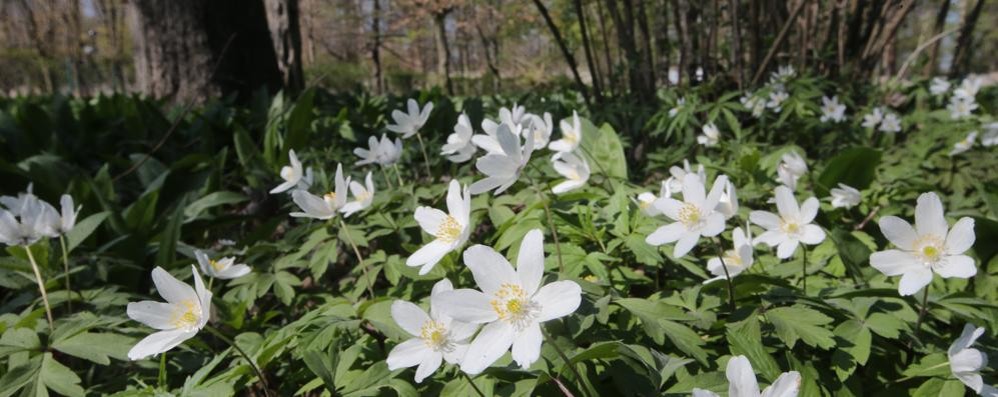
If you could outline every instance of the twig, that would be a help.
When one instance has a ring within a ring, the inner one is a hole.
[[[66,286],[67,291],[68,291],[66,303],[67,305],[67,310],[72,313],[72,302],[71,296],[73,293],[70,282],[70,279],[68,261],[67,246],[65,242],[65,238],[63,234],[60,234],[59,238],[61,247],[64,266],[64,278]]]
[[[429,163],[428,157],[423,140],[421,136],[421,133],[417,132],[416,134],[424,160],[424,165],[426,169],[427,176],[431,181],[434,179],[430,168]],[[397,172],[397,167],[396,170]]]
[[[868,222],[877,214],[881,206],[877,205],[870,212],[857,226],[855,226],[854,230],[859,230],[863,229]]]

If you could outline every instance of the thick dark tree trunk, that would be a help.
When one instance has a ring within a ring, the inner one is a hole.
[[[300,9],[298,0],[265,0],[267,11],[267,17],[275,52],[277,57],[277,64],[282,76],[283,85],[287,91],[294,94],[303,89],[305,84],[302,66],[302,44],[300,30]]]
[[[966,16],[957,41],[957,45],[954,51],[953,60],[949,72],[951,79],[965,74],[969,66],[970,56],[974,29],[982,11],[985,0],[977,0],[975,6]]]
[[[134,53],[137,87],[149,96],[168,98],[174,101],[203,101],[220,95],[237,94],[239,99],[246,100],[260,87],[266,87],[272,94],[281,87],[281,78],[269,32],[263,0],[222,0],[207,2],[196,0],[134,0],[129,3],[129,21],[134,42]]]
[[[683,13],[681,9],[679,0],[672,0],[672,6],[675,24],[675,29],[679,38],[679,61],[677,69],[677,84],[683,83],[683,78],[687,73],[690,61],[688,45],[688,28],[684,22]]]
[[[448,95],[454,95],[454,89],[451,77],[450,49],[446,29],[446,18],[452,9],[446,9],[434,14],[435,30],[435,39],[437,51],[437,71],[438,77],[443,79]]]
[[[938,56],[940,41],[936,41],[928,48],[928,59],[922,70],[922,74],[927,77],[935,74],[937,69]],[[940,2],[939,10],[937,13],[933,28],[933,36],[937,35],[943,32],[945,25],[946,16],[948,15],[950,6],[950,0],[945,0]]]
[[[374,3],[372,19],[373,41],[371,48],[372,61],[375,68],[375,86],[376,92],[380,94],[384,92],[384,80],[382,74],[382,68],[380,52],[381,48],[381,0],[374,0]]]

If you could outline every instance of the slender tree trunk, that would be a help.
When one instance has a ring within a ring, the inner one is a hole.
[[[580,29],[583,46],[587,64],[592,81],[593,91],[595,99],[597,103],[602,103],[602,87],[599,72],[595,64],[588,30],[588,26],[586,22],[585,13],[581,0],[575,0],[573,1]]]
[[[743,88],[744,74],[741,33],[739,17],[740,13],[738,0],[729,0],[729,12],[731,23],[731,46],[732,58],[731,63],[734,70],[734,74],[737,85],[740,91]]]
[[[966,16],[958,37],[957,43],[949,73],[950,77],[954,78],[965,74],[969,68],[971,47],[973,40],[973,32],[982,11],[985,0],[977,0],[976,4]]]
[[[750,84],[756,84],[762,76],[778,50],[786,39],[793,22],[803,9],[806,4],[807,0],[802,0],[794,9],[784,24],[760,65],[757,69]]]
[[[597,8],[597,17],[601,32],[601,36],[603,45],[605,62],[607,71],[608,80],[612,80],[612,83],[607,83],[607,86],[613,86],[615,91],[616,92],[620,92],[620,85],[613,71],[614,67],[612,60],[609,37],[607,32],[603,9],[601,1],[597,0],[596,2]]]
[[[444,80],[445,87],[449,95],[454,95],[454,89],[451,77],[450,49],[446,29],[446,18],[452,9],[446,9],[434,14],[436,47],[437,47],[437,75]]]
[[[684,22],[683,13],[681,9],[679,0],[672,0],[675,28],[679,37],[679,62],[677,70],[677,84],[682,84],[683,76],[686,75],[689,67],[688,32],[687,28]]]
[[[483,51],[486,61],[487,68],[490,70],[494,78],[493,85],[493,89],[498,92],[501,86],[501,75],[500,70],[497,65],[497,61],[494,57],[492,52],[493,46],[492,39],[488,39],[480,24],[476,24],[475,26],[482,44]],[[496,49],[496,55],[498,52]]]
[[[381,0],[374,0],[372,20],[373,42],[371,46],[371,53],[372,59],[375,69],[375,86],[376,92],[380,94],[384,93],[384,81],[382,73],[382,68],[380,52],[381,48]]]
[[[641,33],[643,46],[642,50],[643,54],[642,58],[643,80],[644,95],[647,100],[654,96],[656,85],[655,67],[654,62],[655,58],[652,48],[652,37],[650,33],[648,22],[648,17],[643,0],[638,0],[637,11],[638,26]]]
[[[265,0],[265,5],[267,9],[267,18],[275,53],[277,57],[277,65],[282,77],[283,84],[286,90],[293,95],[301,91],[305,86],[302,64],[302,50],[300,28],[300,9],[298,0]]]
[[[654,65],[655,69],[664,72],[664,76],[661,72],[658,76],[666,86],[671,84],[670,78],[671,72],[671,56],[672,46],[668,36],[670,20],[670,14],[668,4],[668,0],[662,0],[659,6],[660,10],[659,18],[654,19],[655,42],[658,56],[658,63]]]
[[[551,33],[563,55],[570,68],[578,90],[582,94],[587,106],[592,106],[587,87],[582,80],[578,71],[578,67],[573,55],[567,46],[561,35],[559,30],[550,15],[547,9],[540,0],[532,0],[544,19]]]
[[[937,69],[938,57],[940,41],[936,41],[929,46],[928,53],[928,58],[923,68],[922,72],[923,76],[929,77],[935,74]],[[947,0],[942,0],[936,16],[931,37],[942,33],[945,27],[946,17],[948,15],[951,1]]]

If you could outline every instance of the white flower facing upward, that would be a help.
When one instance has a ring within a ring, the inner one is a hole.
[[[698,176],[702,184],[706,185],[706,173],[702,164],[698,164],[696,170],[694,171],[688,160],[684,159],[682,169],[678,166],[671,166],[669,170],[671,176],[666,181],[667,186],[665,192],[661,197],[670,197],[674,194],[682,192],[684,179],[687,174],[694,174]]]
[[[944,94],[948,92],[951,86],[951,83],[945,79],[940,77],[935,77],[931,80],[929,88],[930,92],[933,96],[939,96]]]
[[[784,259],[791,257],[796,250],[799,244],[815,245],[821,243],[826,237],[825,232],[818,226],[811,223],[817,215],[819,204],[817,199],[813,197],[807,199],[799,206],[791,190],[784,186],[778,186],[775,190],[775,199],[779,215],[764,211],[751,211],[749,221],[767,230],[754,239],[754,244],[763,243],[771,247],[777,247],[777,258]]]
[[[686,101],[685,97],[680,97],[677,101],[676,105],[674,107],[670,109],[668,113],[670,118],[674,118],[679,112],[683,110],[684,106],[686,105]]]
[[[490,153],[476,160],[476,168],[487,177],[470,185],[471,194],[480,194],[495,189],[494,194],[498,195],[506,190],[517,181],[522,171],[526,166],[534,149],[534,139],[530,137],[525,138],[525,144],[521,147],[519,137],[513,133],[508,125],[504,123],[499,126],[496,133],[496,137],[502,149],[502,153]]]
[[[971,131],[965,138],[955,143],[953,149],[949,152],[949,156],[953,156],[958,154],[963,153],[971,149],[976,141],[978,135],[978,131]]]
[[[729,382],[728,397],[794,397],[798,395],[801,383],[801,376],[799,372],[793,371],[782,373],[773,384],[761,391],[761,393],[750,361],[744,356],[735,356],[729,360],[726,369],[726,376]],[[719,397],[716,393],[700,389],[694,388],[692,392],[692,397]]]
[[[986,330],[982,327],[976,327],[970,324],[966,324],[960,337],[949,347],[947,353],[952,375],[981,396],[998,396],[998,389],[992,386],[984,384],[980,371],[988,366],[987,355],[977,349],[971,347]]]
[[[577,112],[573,111],[573,115],[570,121],[566,119],[561,120],[559,125],[562,135],[561,139],[550,143],[548,147],[550,150],[558,152],[573,152],[581,143],[583,136],[581,122],[578,116]]]
[[[860,203],[862,197],[860,191],[850,186],[840,183],[834,188],[830,189],[831,203],[834,208],[850,208]]]
[[[702,126],[702,135],[697,136],[697,140],[698,144],[708,147],[712,147],[717,145],[719,143],[720,133],[718,129],[714,123],[710,122]]]
[[[780,113],[782,109],[782,103],[790,97],[787,92],[783,90],[777,90],[770,93],[768,102],[766,102],[766,107],[772,109],[776,113]]]
[[[648,216],[656,216],[662,213],[654,206],[654,202],[660,197],[668,197],[671,195],[669,191],[669,183],[666,181],[662,181],[659,195],[657,197],[654,193],[648,192],[641,192],[636,198],[635,202],[643,213]]]
[[[235,264],[235,257],[225,257],[217,260],[209,258],[207,254],[200,250],[195,250],[194,253],[200,268],[203,273],[213,278],[222,279],[235,279],[246,275],[251,272],[251,268],[244,264]]]
[[[956,120],[972,116],[973,111],[977,109],[978,105],[973,97],[963,97],[955,95],[951,97],[947,109],[950,113],[952,119]]]
[[[725,251],[722,258],[714,257],[709,259],[707,265],[707,270],[716,277],[703,282],[706,284],[718,280],[722,280],[726,278],[725,269],[728,275],[732,278],[740,274],[752,266],[754,261],[751,229],[747,227],[744,230],[740,227],[736,227],[733,231],[733,249]]]
[[[324,220],[330,219],[336,216],[338,211],[343,208],[347,201],[347,187],[350,183],[350,176],[344,179],[342,171],[342,165],[338,163],[334,181],[335,190],[325,194],[321,197],[314,195],[305,190],[296,190],[292,192],[293,201],[298,205],[302,212],[292,212],[289,216],[296,217],[312,218]]]
[[[138,360],[165,352],[193,337],[206,325],[210,317],[212,293],[206,289],[197,269],[191,265],[195,288],[178,280],[160,267],[156,267],[152,272],[153,281],[159,294],[167,302],[145,301],[128,303],[127,315],[132,319],[158,330],[140,341],[129,350],[128,357],[132,360]]]
[[[880,218],[878,223],[884,236],[899,249],[891,249],[874,253],[870,258],[870,264],[886,276],[902,276],[899,285],[899,294],[903,296],[912,295],[932,282],[934,272],[944,278],[970,278],[978,272],[974,260],[963,253],[971,248],[975,240],[974,219],[964,216],[950,229],[944,215],[943,205],[936,193],[924,193],[918,197],[915,212],[915,227],[899,217],[887,216]]]
[[[762,115],[766,107],[766,102],[763,98],[756,96],[753,94],[748,94],[740,98],[740,101],[745,108],[751,112],[752,116],[758,118]]]
[[[539,358],[543,337],[540,323],[566,316],[575,312],[581,302],[581,287],[570,280],[557,281],[541,286],[544,269],[543,234],[539,229],[534,229],[524,236],[518,253],[516,270],[501,254],[486,246],[476,245],[465,251],[464,260],[481,291],[466,289],[443,292],[431,298],[431,306],[436,307],[456,320],[476,324],[486,324],[469,346],[461,365],[461,370],[469,374],[478,374],[495,362],[512,347],[512,358],[522,368],[527,368]]]
[[[420,110],[418,102],[412,98],[407,101],[407,113],[400,110],[394,110],[391,115],[395,124],[389,124],[386,128],[391,131],[401,134],[403,139],[407,139],[418,133],[420,128],[425,124],[428,119],[433,108],[433,103],[429,102]]]
[[[354,213],[361,211],[371,206],[375,192],[375,187],[373,182],[372,173],[369,171],[366,176],[364,186],[354,180],[349,183],[349,188],[354,200],[346,203],[340,208],[340,212],[344,214],[344,217],[348,217]]]
[[[70,195],[65,194],[60,197],[60,205],[61,209],[60,214],[60,222],[57,231],[60,234],[64,235],[70,232],[75,226],[77,217],[82,207],[82,205],[74,207],[74,200]]]
[[[562,194],[579,188],[585,186],[590,176],[590,167],[585,159],[572,153],[566,153],[560,152],[555,154],[552,160],[552,164],[557,173],[565,177],[566,179],[552,188],[552,192],[556,194]]]
[[[376,137],[369,137],[368,149],[360,148],[354,149],[354,154],[362,159],[354,164],[357,166],[376,163],[382,166],[387,166],[397,163],[401,156],[402,152],[402,140],[397,137],[393,143],[384,133],[379,141]]]
[[[646,243],[656,246],[676,242],[673,255],[676,259],[685,256],[696,244],[701,236],[710,237],[716,236],[724,230],[725,216],[716,210],[721,195],[727,184],[727,177],[722,175],[716,178],[708,195],[705,191],[705,187],[696,174],[687,174],[683,180],[683,202],[669,197],[663,197],[656,200],[654,204],[658,210],[674,222],[659,228],[654,232],[646,237]]]
[[[838,103],[837,95],[830,98],[823,96],[821,109],[822,115],[819,121],[824,122],[831,121],[837,123],[845,120],[846,105]]]
[[[420,307],[410,302],[398,300],[391,305],[391,316],[402,329],[414,337],[394,347],[387,357],[388,368],[392,371],[402,368],[417,366],[415,380],[418,384],[439,368],[443,361],[456,365],[460,363],[468,347],[468,340],[477,329],[477,325],[456,321],[440,311],[438,307],[431,305],[429,315]],[[442,279],[434,285],[431,292],[431,302],[436,295],[453,290],[450,280]]]
[[[268,192],[274,194],[282,193],[293,188],[303,189],[307,187],[308,178],[304,178],[305,174],[302,164],[299,160],[294,150],[289,150],[289,165],[283,166],[280,171],[280,175],[283,180],[283,182]]]
[[[473,129],[470,120],[467,115],[462,113],[458,118],[458,122],[454,127],[454,132],[447,137],[447,141],[442,147],[441,154],[447,156],[448,160],[457,163],[461,163],[470,160],[476,151],[476,146],[472,143]]]
[[[792,190],[796,189],[798,179],[808,172],[808,168],[805,160],[800,155],[792,151],[786,153],[782,156],[781,161],[777,168],[778,180],[784,185],[788,187]]]
[[[900,118],[894,113],[890,112],[884,115],[881,123],[880,124],[879,131],[887,133],[897,133],[902,130]]]
[[[548,145],[554,128],[552,117],[550,113],[545,112],[543,116],[531,114],[528,114],[526,118],[527,119],[526,126],[523,130],[524,137],[529,133],[533,133],[534,147],[543,148]]]
[[[406,261],[407,266],[420,267],[419,274],[425,276],[446,254],[459,248],[466,242],[472,229],[470,223],[471,201],[471,195],[468,188],[463,189],[457,180],[451,180],[446,199],[448,213],[429,207],[418,207],[415,212],[415,218],[425,233],[435,236],[433,241],[425,245],[411,255]]]
[[[884,116],[884,112],[882,108],[876,106],[870,113],[866,114],[863,118],[862,127],[872,129],[877,127],[883,120]]]

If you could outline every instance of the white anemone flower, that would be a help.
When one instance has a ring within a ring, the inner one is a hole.
[[[558,152],[552,157],[552,164],[557,173],[565,177],[566,179],[552,188],[552,192],[556,194],[562,194],[579,188],[585,186],[591,174],[590,167],[585,159],[572,153]]]
[[[771,84],[780,84],[787,81],[796,76],[796,71],[792,65],[780,65],[777,70],[771,74],[770,81]]]
[[[9,211],[0,209],[0,243],[12,246],[29,246],[43,238],[58,237],[61,220],[58,212],[49,204],[30,193],[20,196],[17,203],[7,202],[13,206],[8,207]]]
[[[656,216],[662,213],[654,206],[654,202],[660,197],[667,197],[671,196],[669,189],[669,185],[666,181],[662,181],[659,194],[657,197],[654,193],[648,192],[639,193],[635,201],[641,211],[648,216]]]
[[[200,250],[195,250],[194,253],[200,268],[203,273],[213,278],[222,279],[235,279],[246,275],[251,272],[251,268],[244,264],[235,264],[235,257],[224,257],[220,259],[210,259],[207,254]]]
[[[706,185],[706,173],[702,164],[698,164],[695,173],[688,160],[684,159],[683,162],[683,167],[675,166],[671,166],[669,170],[671,176],[666,181],[667,186],[666,193],[661,197],[670,197],[674,194],[682,192],[684,179],[687,174],[695,174],[700,180],[703,185]]]
[[[670,118],[674,118],[679,112],[683,110],[683,109],[686,104],[686,97],[682,97],[677,100],[677,101],[676,105],[674,107],[670,109],[668,113]]]
[[[178,280],[159,266],[152,270],[152,278],[159,294],[167,302],[145,301],[128,303],[127,315],[132,319],[158,330],[140,341],[129,350],[128,357],[132,360],[138,360],[165,352],[193,337],[206,325],[210,317],[212,293],[206,289],[196,267],[191,265],[195,288]]]
[[[965,138],[961,140],[954,144],[954,148],[949,152],[949,156],[953,156],[967,151],[971,149],[976,141],[978,135],[978,131],[971,131]]]
[[[798,179],[808,172],[808,168],[805,159],[795,152],[791,151],[784,154],[781,158],[781,162],[777,168],[778,180],[784,185],[788,187],[792,190],[796,189]]]
[[[342,171],[342,165],[338,163],[334,181],[335,191],[326,193],[321,197],[312,194],[305,190],[295,190],[292,194],[293,200],[303,212],[292,212],[289,216],[312,218],[324,220],[334,218],[337,213],[347,203],[347,187],[350,183],[350,176],[344,179]]]
[[[796,250],[799,244],[815,245],[820,243],[827,237],[823,229],[812,223],[818,212],[819,203],[816,198],[810,197],[799,206],[791,190],[783,185],[775,188],[775,199],[779,215],[764,211],[751,211],[749,221],[767,230],[754,240],[753,244],[763,243],[771,247],[777,247],[777,258],[784,259],[791,257]]]
[[[561,120],[559,125],[562,134],[562,138],[549,144],[548,148],[553,151],[560,152],[573,152],[580,144],[583,138],[581,122],[578,116],[577,112],[573,111],[573,115],[570,122],[566,119]]]
[[[831,203],[834,208],[850,208],[860,203],[862,197],[860,191],[852,187],[842,183],[838,183],[837,188],[830,189]]]
[[[733,231],[733,249],[725,251],[721,258],[715,257],[709,259],[707,263],[707,270],[716,277],[705,281],[704,284],[719,280],[725,280],[726,274],[732,278],[740,274],[752,266],[754,262],[751,229],[747,227],[744,230],[740,227],[736,227]]]
[[[915,227],[899,217],[887,216],[880,218],[878,223],[884,236],[899,249],[891,249],[874,253],[870,258],[870,264],[886,276],[902,276],[899,285],[899,294],[903,296],[911,295],[932,282],[934,272],[944,278],[970,278],[976,274],[977,270],[974,259],[962,253],[971,248],[975,240],[974,219],[967,217],[960,218],[950,230],[945,218],[943,204],[935,193],[924,193],[918,197],[915,212]]]
[[[933,96],[939,96],[944,94],[948,92],[951,86],[951,83],[945,79],[940,77],[935,77],[931,80],[929,88],[930,92]]]
[[[480,245],[470,247],[464,254],[464,261],[472,273],[474,280],[481,290],[461,289],[441,293],[431,298],[431,306],[440,308],[442,312],[459,321],[486,325],[470,344],[461,364],[461,370],[469,374],[478,374],[491,365],[512,347],[512,358],[522,368],[527,368],[539,358],[543,339],[541,323],[573,314],[581,304],[581,287],[572,280],[557,281],[541,286],[544,269],[543,234],[539,229],[533,229],[524,236],[518,253],[516,269],[500,254],[491,248]]]
[[[468,348],[468,340],[477,329],[477,325],[456,321],[440,311],[438,307],[431,305],[429,315],[420,307],[410,302],[398,300],[391,305],[391,316],[402,329],[413,337],[394,347],[387,357],[388,368],[392,371],[402,368],[417,366],[415,380],[418,384],[439,368],[444,361],[454,365],[459,364]],[[431,292],[431,300],[442,293],[454,290],[450,280],[442,279],[434,285]]]
[[[659,228],[654,232],[646,237],[646,243],[656,246],[676,242],[673,255],[676,259],[685,256],[696,244],[701,236],[710,237],[716,236],[724,230],[725,216],[716,210],[720,197],[727,183],[727,177],[723,175],[717,176],[708,195],[705,191],[705,187],[698,176],[694,174],[688,174],[683,178],[682,201],[667,197],[660,198],[653,203],[663,214],[674,222]]]
[[[979,76],[969,75],[962,80],[960,85],[954,90],[954,95],[958,97],[973,99],[979,91],[983,82]]]
[[[502,193],[517,181],[522,171],[526,166],[534,149],[534,139],[530,137],[525,138],[525,144],[521,147],[519,137],[512,132],[510,126],[504,123],[497,128],[496,137],[502,149],[502,153],[490,153],[476,160],[476,168],[487,177],[470,185],[471,194],[480,194],[495,189],[494,194],[498,195]]]
[[[419,274],[425,276],[446,254],[459,248],[467,241],[472,229],[470,223],[471,201],[471,193],[467,187],[463,188],[457,180],[451,180],[446,199],[448,213],[431,207],[418,207],[415,211],[414,217],[424,232],[434,236],[434,240],[422,247],[411,255],[406,261],[407,266],[420,267]]]
[[[358,166],[376,163],[382,166],[387,166],[397,163],[401,156],[402,152],[402,139],[396,138],[394,142],[383,133],[380,140],[372,136],[368,140],[369,149],[359,148],[354,149],[354,154],[362,159],[354,164]]]
[[[879,107],[875,107],[869,114],[864,115],[863,120],[862,127],[871,129],[875,128],[883,121],[884,117],[884,110]]]
[[[366,176],[364,186],[354,180],[349,183],[349,188],[354,200],[346,203],[340,208],[340,212],[344,214],[344,217],[348,217],[354,213],[368,208],[372,204],[375,192],[375,187],[373,180],[372,173],[369,171]]]
[[[65,194],[60,197],[60,205],[61,209],[60,214],[60,223],[58,229],[58,233],[64,235],[70,232],[75,226],[77,217],[82,207],[82,205],[74,207],[74,202],[72,196]]]
[[[981,138],[981,144],[986,147],[998,145],[998,122],[992,122],[984,126],[985,132]]]
[[[751,363],[745,356],[735,356],[729,360],[726,369],[726,376],[729,382],[728,397],[794,397],[798,395],[802,379],[799,372],[793,371],[782,373],[773,384],[760,391]],[[700,389],[694,388],[692,392],[692,397],[719,397],[716,393]]]
[[[770,93],[768,102],[766,102],[766,107],[770,108],[776,113],[780,113],[782,109],[782,103],[790,97],[787,92],[783,90],[777,90]]]
[[[980,396],[998,396],[998,389],[992,386],[984,384],[980,371],[988,366],[987,355],[977,349],[971,347],[986,330],[982,327],[976,327],[970,324],[966,324],[961,335],[949,348],[947,352],[952,375]]]
[[[697,136],[697,140],[698,144],[708,147],[712,147],[717,145],[719,143],[720,133],[718,129],[714,123],[710,122],[702,126],[702,135]]]
[[[523,128],[521,124],[497,123],[493,120],[485,119],[482,123],[482,128],[485,134],[477,134],[472,137],[472,143],[476,146],[484,150],[489,154],[501,154],[505,153],[499,141],[498,132],[500,125],[506,125],[515,136],[520,137],[523,133]]]
[[[407,139],[418,133],[420,128],[426,123],[434,106],[432,102],[427,102],[421,111],[417,101],[413,99],[408,99],[407,104],[407,113],[400,110],[394,110],[391,115],[395,124],[389,124],[386,128],[391,131],[401,134],[403,139]]]
[[[837,123],[845,120],[845,116],[846,106],[838,102],[837,96],[833,96],[829,98],[823,95],[822,100],[822,105],[821,109],[822,115],[819,121],[824,122],[831,121]]]
[[[514,103],[511,108],[501,107],[499,110],[499,118],[501,123],[506,123],[512,125],[522,125],[526,120],[527,114],[524,106],[521,106]]]
[[[302,164],[293,149],[291,149],[288,154],[289,158],[289,165],[281,167],[280,175],[284,182],[269,191],[272,194],[282,193],[298,186],[304,176],[304,172]]]
[[[887,133],[896,133],[902,131],[901,122],[900,118],[894,113],[890,112],[885,114],[881,123],[880,124],[879,131]]]
[[[750,93],[740,98],[740,101],[745,108],[751,112],[752,116],[757,118],[761,117],[766,107],[766,101],[762,98]]]
[[[543,116],[531,114],[527,114],[527,121],[526,126],[523,131],[523,135],[531,132],[533,133],[534,147],[541,148],[546,147],[549,143],[554,127],[551,113],[545,112]]]
[[[957,120],[971,116],[974,110],[978,109],[978,105],[973,97],[964,97],[953,95],[946,109],[950,112],[951,119]]]
[[[729,181],[725,184],[725,188],[720,197],[716,209],[716,211],[722,214],[726,220],[733,218],[737,214],[738,208],[738,202],[736,189],[734,184]]]
[[[476,151],[476,146],[472,143],[473,129],[470,120],[467,115],[462,113],[458,118],[458,122],[454,127],[454,132],[447,137],[447,141],[442,147],[441,154],[447,156],[448,160],[457,163],[461,163],[470,160]]]

